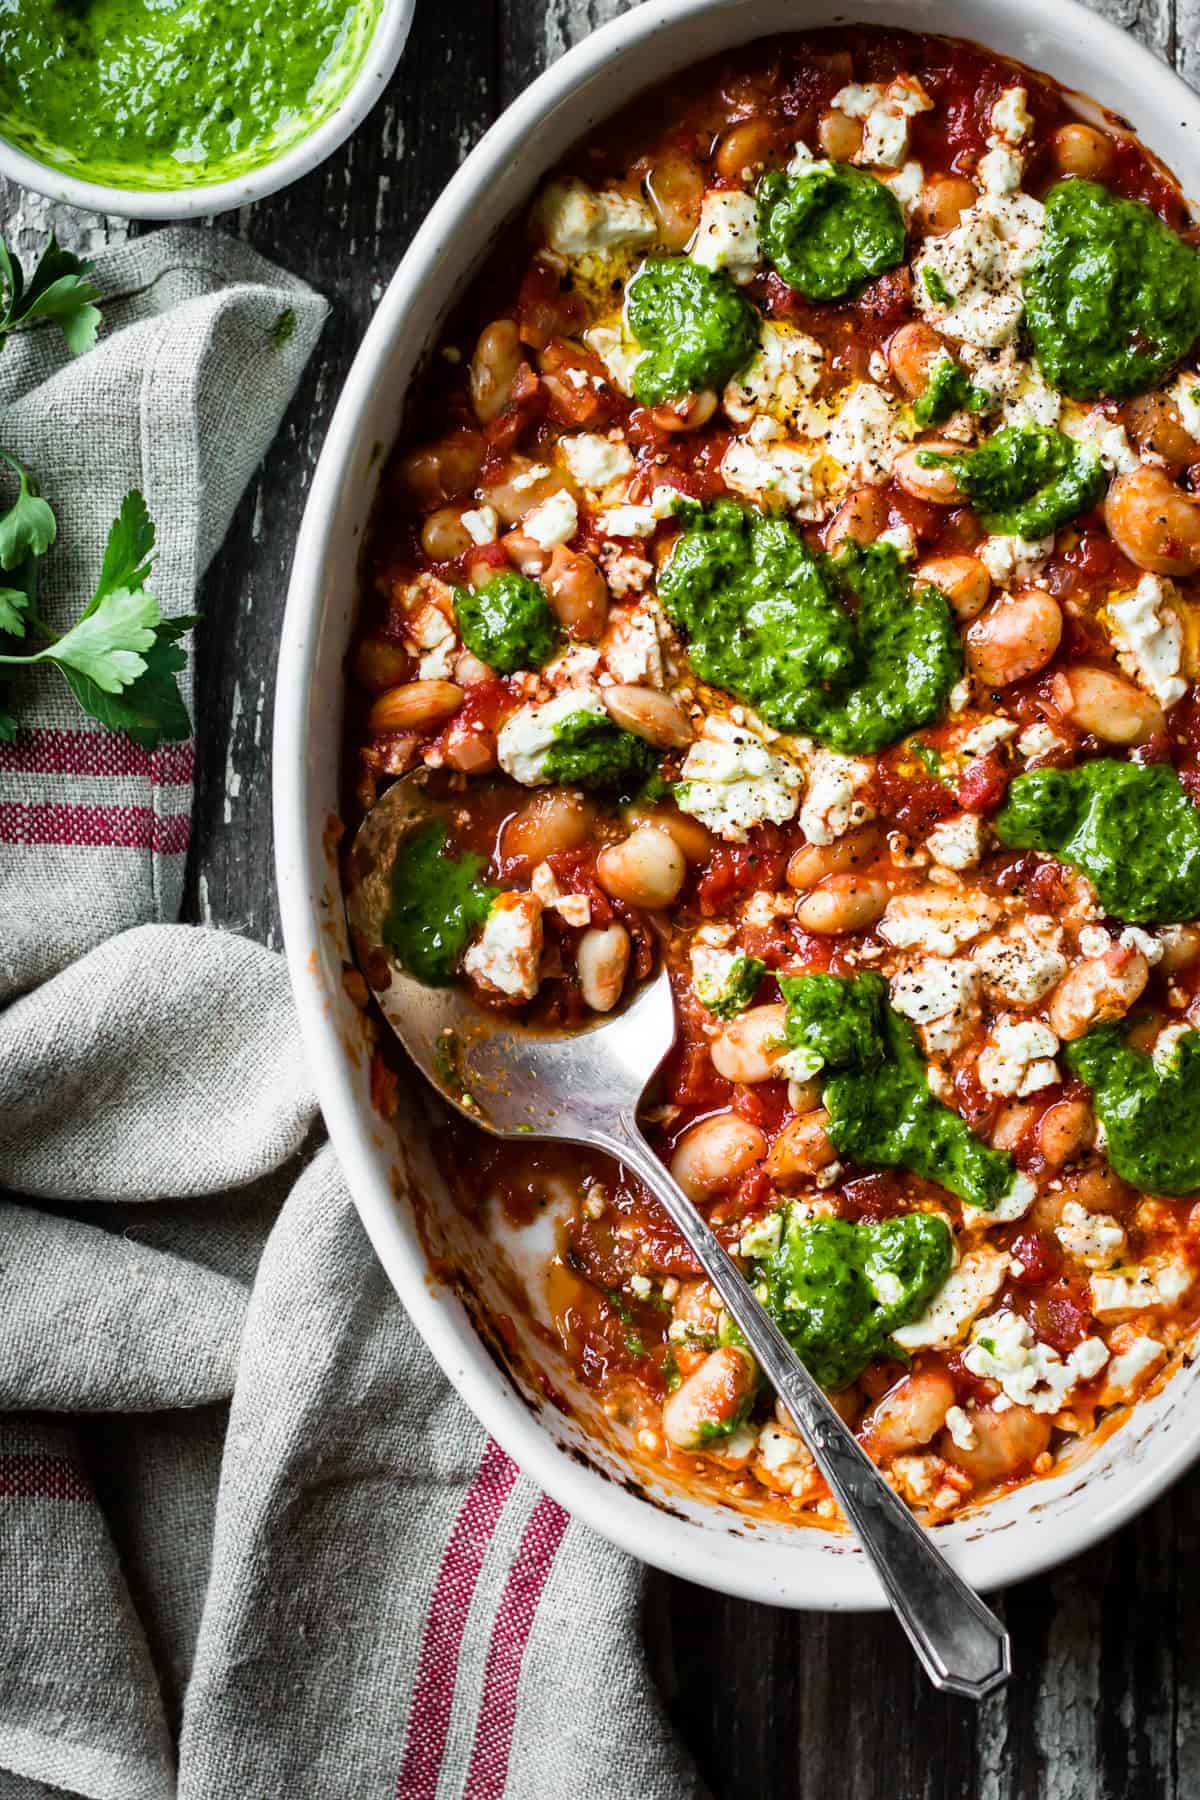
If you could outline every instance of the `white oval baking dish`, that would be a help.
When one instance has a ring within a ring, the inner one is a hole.
[[[1193,194],[1200,191],[1200,100],[1132,38],[1069,0],[858,0],[848,12],[816,0],[648,0],[568,53],[513,104],[468,158],[427,218],[387,290],[345,384],[314,479],[297,546],[280,652],[274,739],[276,856],[286,945],[307,1048],[329,1130],[366,1229],[406,1308],[465,1401],[521,1467],[563,1505],[633,1555],[696,1582],[746,1598],[812,1609],[874,1609],[883,1598],[861,1555],[846,1535],[752,1520],[699,1496],[665,1490],[660,1478],[633,1466],[506,1371],[496,1341],[472,1322],[488,1311],[491,1252],[475,1259],[472,1278],[483,1304],[472,1306],[433,1280],[402,1186],[413,1178],[425,1188],[427,1214],[469,1261],[471,1248],[428,1158],[421,1097],[413,1092],[404,1170],[393,1133],[371,1108],[361,1018],[342,989],[348,951],[329,822],[337,812],[345,653],[355,613],[357,565],[384,455],[399,430],[409,382],[505,219],[527,201],[543,173],[583,134],[639,91],[704,57],[773,32],[860,21],[968,37],[1040,69],[1126,118]],[[1071,1468],[938,1529],[940,1542],[969,1581],[983,1590],[1035,1575],[1105,1536],[1158,1495],[1200,1451],[1200,1373],[1187,1366]],[[546,1370],[586,1415],[588,1403],[558,1367]]]

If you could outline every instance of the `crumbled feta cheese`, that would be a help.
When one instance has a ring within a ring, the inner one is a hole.
[[[1028,759],[1045,757],[1057,751],[1068,748],[1065,740],[1058,736],[1048,724],[1043,721],[1037,721],[1023,729],[1017,739],[1016,748],[1021,755]]]
[[[1037,1189],[1032,1179],[1022,1171],[1016,1171],[1008,1188],[990,1209],[974,1206],[964,1200],[962,1209],[965,1222],[976,1227],[1001,1226],[1015,1222],[1025,1215],[1037,1195]]]
[[[700,941],[694,941],[690,950],[692,985],[696,997],[703,1007],[721,1016],[732,1010],[735,999],[739,999],[738,985],[748,960],[743,952],[735,948],[729,949]]]
[[[927,1052],[934,1055],[951,1053],[965,1040],[978,1016],[978,973],[969,961],[932,957],[923,959],[890,977],[891,1006],[918,1026]]]
[[[748,1257],[764,1257],[770,1255],[778,1248],[782,1233],[783,1211],[775,1211],[755,1220],[743,1230],[738,1245],[739,1254]]]
[[[1152,934],[1137,926],[1125,928],[1120,934],[1117,941],[1121,947],[1138,952],[1146,957],[1152,967],[1162,960],[1164,952],[1163,944]]]
[[[653,535],[659,521],[653,509],[648,506],[633,504],[624,504],[597,513],[595,521],[597,530],[604,536],[614,538],[646,538]]]
[[[1028,97],[1027,90],[1021,86],[1004,89],[991,109],[990,119],[993,130],[1007,143],[1017,145],[1024,141],[1034,123],[1027,104]]]
[[[902,560],[909,561],[915,559],[918,549],[916,536],[912,527],[906,521],[882,531],[875,541],[888,544],[897,551]]]
[[[1169,391],[1178,412],[1185,431],[1200,442],[1200,378],[1190,372],[1181,373]]]
[[[1030,914],[1001,933],[987,938],[976,946],[971,955],[989,990],[1012,1005],[1028,1005],[1038,1000],[1067,973],[1068,961],[1061,951],[1062,929],[1050,915]]]
[[[825,353],[823,347],[807,334],[781,323],[765,320],[761,328],[759,347],[745,372],[731,381],[724,390],[723,403],[728,416],[740,425],[763,413],[784,423],[796,423],[820,378]]]
[[[520,531],[530,537],[544,549],[552,549],[558,545],[567,543],[575,534],[578,528],[578,511],[575,499],[567,490],[561,489],[551,494],[528,511],[521,520]]]
[[[978,814],[962,813],[937,825],[927,834],[926,847],[935,862],[950,869],[961,871],[977,866],[982,858],[986,844],[987,829],[984,821]]]
[[[450,675],[459,647],[458,637],[454,625],[439,605],[431,600],[417,606],[407,619],[407,633],[412,644],[421,652],[418,673],[421,679],[445,679]]]
[[[982,349],[1013,343],[1023,311],[1020,277],[1039,244],[1044,222],[1044,207],[1026,194],[984,194],[950,232],[926,239],[913,265],[915,302],[920,313],[947,335]]]
[[[582,711],[606,722],[609,715],[598,695],[591,689],[569,687],[548,702],[523,706],[506,720],[497,736],[497,756],[501,769],[522,785],[537,786],[548,780],[544,772],[546,758],[555,741],[555,730],[568,718]]]
[[[827,460],[823,449],[779,440],[779,428],[771,418],[759,414],[748,433],[730,444],[721,463],[721,478],[732,491],[763,504],[778,499],[801,520],[815,520],[823,517],[826,486],[822,467]]]
[[[1181,1024],[1166,1026],[1159,1032],[1152,1049],[1152,1061],[1159,1074],[1164,1074],[1175,1064],[1178,1047],[1182,1039],[1190,1033],[1192,1027]]]
[[[1037,1340],[1027,1322],[1017,1314],[1004,1310],[976,1321],[972,1331],[972,1342],[963,1355],[964,1366],[979,1378],[998,1382],[1009,1404],[1028,1407],[1038,1413],[1049,1414],[1061,1411],[1069,1394],[1079,1380],[1090,1380],[1108,1360],[1108,1350],[1100,1339],[1086,1338],[1064,1360],[1053,1347]]]
[[[533,893],[503,892],[493,901],[485,920],[481,935],[467,950],[463,963],[464,971],[485,985],[513,998],[529,1000],[537,993],[542,943],[542,904]]]
[[[584,488],[599,491],[632,474],[635,465],[633,456],[624,441],[592,433],[581,433],[563,437],[559,443],[559,451],[573,478]]]
[[[650,561],[612,543],[602,546],[598,554],[598,560],[611,594],[617,599],[645,590],[653,573],[653,565]]]
[[[1054,548],[1054,535],[1038,540],[1029,540],[1016,536],[997,535],[986,538],[974,552],[983,563],[995,585],[1005,587],[1015,582],[1021,584],[1031,581],[1041,570]]]
[[[881,178],[891,191],[907,217],[911,216],[921,197],[924,184],[924,173],[922,165],[915,161],[908,161],[893,175],[885,175]]]
[[[819,750],[808,769],[808,783],[800,816],[800,824],[809,842],[825,846],[875,817],[875,807],[863,796],[873,780],[873,767],[871,763],[826,750]]]
[[[835,95],[831,105],[849,116],[863,121],[863,142],[855,161],[897,168],[903,163],[908,149],[909,121],[916,113],[931,110],[933,103],[918,79],[910,76],[899,76],[885,90],[881,84],[847,84]]]
[[[1022,1098],[1056,1082],[1060,1077],[1055,1059],[1060,1041],[1050,1027],[1038,1021],[1021,1021],[995,1026],[992,1043],[980,1055],[978,1066],[979,1079],[985,1091],[998,1096]]]
[[[541,862],[533,869],[530,880],[531,890],[545,910],[555,910],[567,925],[581,930],[590,923],[591,907],[588,895],[564,892],[549,862]]]
[[[794,146],[792,155],[786,167],[786,173],[793,176],[803,173],[812,167],[815,159],[813,153],[803,141],[797,140]]]
[[[948,957],[996,924],[1001,910],[999,902],[985,894],[963,889],[950,892],[942,889],[930,888],[909,894],[892,895],[878,928],[880,937],[897,949],[917,949],[931,955]]]
[[[1089,1285],[1091,1310],[1100,1319],[1130,1311],[1174,1305],[1193,1284],[1194,1272],[1180,1257],[1159,1256],[1111,1273],[1092,1275]]]
[[[1098,452],[1103,467],[1110,473],[1128,473],[1139,466],[1139,458],[1129,441],[1125,428],[1120,424],[1110,420],[1100,411],[1091,411],[1081,414],[1070,414],[1064,419],[1062,428],[1065,433],[1079,442],[1091,445]]]
[[[643,245],[652,242],[658,233],[654,217],[645,202],[610,190],[596,192],[577,178],[549,183],[536,204],[535,215],[552,251],[567,257],[606,253],[621,247]]]
[[[1127,1233],[1112,1215],[1091,1213],[1076,1201],[1068,1200],[1064,1205],[1055,1234],[1064,1249],[1084,1262],[1090,1267],[1102,1269],[1110,1267],[1126,1249]]]
[[[986,193],[996,195],[1010,195],[1020,188],[1024,165],[1023,159],[1016,151],[1001,143],[994,143],[990,149],[980,158],[977,171],[979,179]]]
[[[661,640],[665,622],[656,602],[648,598],[630,607],[611,610],[602,646],[605,665],[618,683],[661,689],[666,684]]]
[[[602,362],[612,383],[624,394],[631,395],[634,372],[643,355],[642,349],[617,326],[600,324],[592,327],[583,333],[583,340]]]
[[[1109,603],[1107,613],[1120,665],[1157,699],[1162,707],[1170,708],[1187,692],[1188,683],[1181,674],[1183,641],[1182,625],[1172,603],[1178,596],[1174,583],[1159,574],[1144,573],[1132,593]]]
[[[979,721],[966,732],[954,747],[963,755],[981,757],[1015,737],[1019,729],[1017,722],[1002,715],[991,715]]]
[[[801,1439],[773,1422],[767,1422],[759,1432],[757,1456],[761,1468],[771,1479],[769,1484],[794,1497],[801,1497],[809,1490],[816,1472],[814,1460]]]
[[[962,1407],[955,1405],[948,1410],[945,1422],[947,1431],[956,1447],[969,1453],[978,1447],[978,1434],[969,1414]]]
[[[495,508],[489,505],[484,505],[476,509],[467,509],[461,514],[462,524],[476,545],[484,545],[495,541],[499,533],[499,516]]]
[[[1141,1336],[1134,1339],[1127,1349],[1114,1356],[1108,1366],[1101,1403],[1107,1405],[1131,1398],[1149,1372],[1161,1365],[1166,1356],[1165,1346],[1149,1336]]]
[[[894,1341],[909,1352],[935,1348],[950,1348],[963,1336],[972,1319],[982,1311],[988,1301],[1003,1284],[1010,1260],[1006,1252],[984,1246],[968,1251],[952,1270],[921,1316],[892,1334]]]
[[[736,283],[743,284],[754,278],[762,259],[758,233],[758,207],[753,195],[739,191],[710,189],[703,196],[699,224],[688,254],[695,263],[714,271],[724,270]]]
[[[1077,946],[1080,953],[1087,958],[1103,957],[1112,946],[1112,940],[1109,933],[1100,925],[1089,924],[1082,927],[1078,933]]]
[[[843,467],[850,479],[876,485],[889,480],[898,445],[896,412],[892,400],[884,390],[870,382],[854,382],[845,392],[828,435],[828,451]]]
[[[628,1286],[634,1297],[640,1300],[645,1300],[649,1298],[653,1290],[651,1281],[645,1275],[635,1274],[629,1278]]]
[[[790,759],[770,752],[760,738],[748,729],[718,715],[706,718],[700,738],[689,748],[676,789],[677,804],[727,841],[744,842],[751,828],[766,821],[784,823],[796,814],[803,777],[799,766]]]

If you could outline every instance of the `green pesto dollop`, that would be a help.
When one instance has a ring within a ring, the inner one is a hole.
[[[1106,914],[1132,924],[1183,922],[1200,914],[1200,814],[1173,770],[1165,764],[1143,765],[1100,759],[1069,770],[1039,769],[1018,776],[1009,786],[1006,801],[992,822],[1001,842],[1012,847],[1041,851],[1082,870],[1092,882]]]
[[[838,1151],[865,1166],[904,1168],[948,1189],[973,1207],[991,1211],[1011,1187],[1015,1169],[1009,1157],[984,1145],[960,1116],[935,1098],[928,1088],[925,1065],[911,1024],[888,1005],[886,980],[872,971],[856,977],[814,975],[782,979],[780,985],[788,1005],[787,1040],[836,1071],[823,1084],[822,1102],[829,1114],[825,1131]]]
[[[948,354],[942,354],[933,364],[925,391],[914,401],[912,411],[916,423],[923,428],[939,425],[956,412],[965,411],[976,413],[987,411],[992,401],[988,392],[973,385],[966,374]]]
[[[849,165],[819,162],[793,176],[776,171],[764,176],[758,187],[760,235],[764,251],[785,283],[812,301],[834,301],[854,293],[867,281],[902,262],[906,234],[901,207],[888,187],[871,175]]]
[[[1093,1089],[1094,1107],[1106,1133],[1106,1154],[1116,1174],[1136,1188],[1152,1194],[1189,1195],[1200,1190],[1200,1032],[1186,1031],[1165,1055],[1151,1056],[1126,1044],[1128,1020],[1100,1027],[1065,1048],[1068,1068]]]
[[[694,980],[693,986],[697,997],[705,1008],[716,1017],[727,1020],[744,1011],[754,998],[765,972],[765,964],[761,959],[739,952],[732,957],[720,976],[701,975]]]
[[[1078,400],[1148,391],[1187,353],[1200,334],[1200,257],[1143,203],[1124,199],[1089,181],[1071,180],[1058,183],[1046,196],[1045,227],[1039,248],[1023,277],[1025,319],[1044,377],[1055,387]]]
[[[5,0],[0,10],[0,133],[17,147],[73,173],[126,188],[165,189],[224,180],[260,166],[310,133],[342,100],[360,68],[381,9],[381,0],[260,0],[252,8],[236,0]]]
[[[632,798],[642,791],[657,771],[658,757],[651,745],[592,711],[582,709],[565,716],[554,729],[553,739],[542,764],[543,777],[550,783],[613,791],[622,799]]]
[[[447,830],[443,820],[429,819],[401,837],[391,871],[392,901],[382,926],[382,942],[404,969],[416,979],[430,986],[446,986],[453,980],[466,947],[482,925],[499,890],[480,879],[486,863],[472,851],[456,855],[447,850]]]
[[[659,580],[659,596],[671,620],[687,637],[690,659],[699,676],[747,701],[777,730],[806,732],[845,751],[877,751],[937,717],[961,671],[961,647],[948,602],[934,587],[912,583],[892,545],[847,545],[833,558],[814,554],[788,522],[722,499],[706,509],[681,508],[685,527]]]
[[[724,273],[711,271],[684,258],[650,258],[630,281],[626,291],[626,318],[629,330],[645,352],[635,366],[632,385],[636,399],[653,406],[705,388],[720,388],[749,364],[758,346],[759,320],[755,309]]]
[[[920,1315],[945,1280],[952,1262],[952,1235],[944,1219],[932,1214],[914,1213],[868,1225],[833,1219],[806,1219],[800,1209],[789,1205],[777,1248],[751,1264],[751,1279],[762,1288],[768,1309],[820,1386],[834,1392],[850,1384],[873,1358],[888,1352],[891,1333]]]
[[[539,669],[554,653],[560,641],[559,628],[543,591],[538,583],[512,569],[501,571],[480,589],[454,588],[454,606],[463,640],[475,656],[499,673],[508,674],[520,669]]]
[[[1097,450],[1050,428],[1004,427],[977,448],[949,454],[927,450],[918,452],[917,462],[925,467],[948,466],[989,532],[1031,539],[1043,538],[1100,500],[1108,482]]]

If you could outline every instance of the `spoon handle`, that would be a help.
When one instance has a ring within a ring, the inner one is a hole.
[[[1007,1681],[1011,1670],[1009,1637],[1001,1623],[957,1574],[863,1450],[760,1302],[736,1265],[673,1177],[649,1148],[634,1118],[621,1116],[622,1136],[606,1146],[644,1181],[681,1231],[791,1416],[855,1532],[897,1616],[935,1688],[979,1701]]]

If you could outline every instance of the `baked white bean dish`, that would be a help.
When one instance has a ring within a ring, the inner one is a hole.
[[[403,840],[394,871],[389,949],[421,981],[468,984],[481,1006],[569,1025],[612,1011],[661,958],[673,979],[681,1030],[652,1113],[656,1145],[890,1482],[933,1521],[1055,1468],[1066,1451],[1163,1379],[1197,1325],[1200,1212],[1200,253],[1179,185],[1119,121],[1077,115],[1054,80],[959,41],[865,28],[765,40],[655,91],[576,149],[513,223],[447,328],[383,481],[351,667],[351,821],[395,778],[421,768],[453,808]],[[639,1456],[754,1508],[828,1520],[836,1511],[821,1476],[681,1239],[636,1181],[598,1157],[500,1144],[456,1124],[444,1160],[460,1204],[484,1231],[490,1208],[517,1228],[568,1195],[529,1308]],[[398,1076],[379,1047],[375,1091],[385,1114]]]

